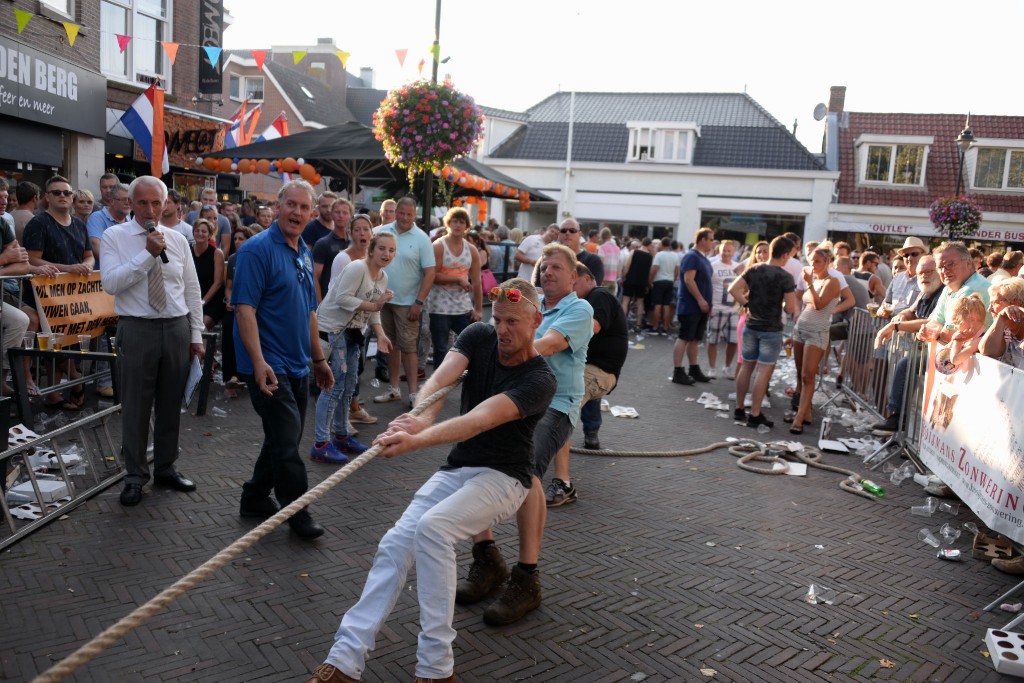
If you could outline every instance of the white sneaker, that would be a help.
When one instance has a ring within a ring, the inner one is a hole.
[[[410,393],[409,396],[409,404],[410,408],[414,408],[415,406],[416,401],[417,393]]]
[[[718,377],[717,372],[715,369],[711,369],[706,373],[706,377],[710,378],[711,379],[715,379]]]
[[[402,398],[400,389],[393,387],[389,387],[388,391],[381,395],[375,396],[373,400],[376,403],[384,403],[398,401]]]

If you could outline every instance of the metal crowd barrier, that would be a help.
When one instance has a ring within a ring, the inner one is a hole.
[[[851,311],[847,342],[841,365],[843,378],[842,389],[844,395],[860,408],[867,411],[880,421],[885,415],[894,383],[904,381],[903,395],[899,409],[900,420],[897,431],[864,461],[874,470],[890,459],[904,452],[913,460],[920,471],[925,470],[917,457],[921,415],[920,407],[923,399],[923,370],[927,355],[927,346],[917,340],[913,333],[895,333],[886,345],[876,350],[873,345],[877,332],[889,322],[888,318],[872,317],[866,309],[856,308]]]
[[[495,267],[491,268],[492,273],[499,283],[511,278],[516,277],[518,272],[518,267],[515,262],[515,253],[518,249],[518,245],[514,243],[508,244],[507,243],[486,243],[492,256],[490,260],[494,262]]]

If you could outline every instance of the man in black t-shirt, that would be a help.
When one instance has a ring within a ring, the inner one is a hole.
[[[794,247],[792,240],[779,236],[770,243],[770,261],[746,269],[729,287],[729,294],[747,310],[747,320],[742,333],[741,365],[736,377],[736,407],[734,413],[736,421],[745,421],[748,427],[756,428],[761,425],[771,428],[774,423],[761,414],[762,401],[767,393],[769,381],[783,346],[782,308],[791,315],[796,315],[798,303],[793,278],[784,268]],[[751,408],[749,418],[744,411],[746,396],[756,366],[760,368],[753,386]]]
[[[577,264],[577,279],[575,289],[577,296],[590,303],[594,311],[594,334],[589,343],[584,375],[585,391],[580,416],[584,431],[584,448],[596,450],[601,449],[598,434],[601,424],[600,399],[610,393],[616,385],[628,351],[628,326],[625,314],[614,295],[609,290],[598,286],[594,276],[585,265]],[[567,476],[569,451],[567,443],[565,455]],[[558,477],[559,461],[556,456],[555,468]]]
[[[525,280],[513,279],[504,282],[492,308],[493,327],[479,322],[467,327],[418,395],[423,398],[452,383],[466,370],[459,416],[433,425],[445,401],[439,399],[418,417],[403,413],[373,443],[384,447],[380,454],[388,457],[455,441],[444,466],[419,489],[398,523],[382,538],[360,599],[343,617],[331,652],[309,681],[357,682],[363,675],[366,653],[374,648],[375,638],[402,591],[408,570],[415,560],[421,629],[415,675],[419,679],[454,681],[454,668],[452,616],[455,598],[455,544],[514,514],[526,498],[533,472],[533,431],[555,393],[556,381],[543,357],[534,349],[533,336],[541,321],[540,302],[533,288]],[[509,573],[493,541],[483,541],[472,548],[475,559],[487,559],[494,570]]]
[[[318,301],[322,301],[326,295],[329,287],[331,276],[331,267],[337,254],[349,246],[348,232],[355,209],[349,200],[342,198],[337,198],[331,206],[331,214],[333,222],[333,228],[332,232],[318,240],[311,248],[314,265],[314,280],[316,284]]]

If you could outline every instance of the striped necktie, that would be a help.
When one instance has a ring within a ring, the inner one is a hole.
[[[148,288],[149,302],[159,313],[163,313],[167,304],[167,296],[163,281],[162,264],[158,258],[155,265],[150,270],[148,274]]]

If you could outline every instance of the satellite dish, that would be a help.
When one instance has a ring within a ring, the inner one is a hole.
[[[824,119],[826,115],[827,111],[827,107],[824,103],[820,103],[815,106],[813,112],[813,116],[816,121],[820,121]]]

